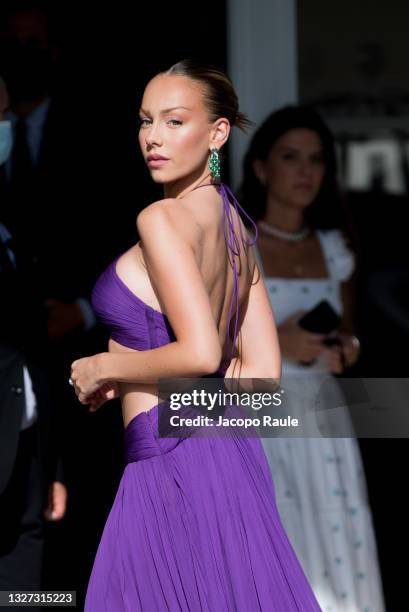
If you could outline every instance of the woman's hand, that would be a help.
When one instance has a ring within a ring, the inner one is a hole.
[[[48,490],[48,501],[47,506],[44,512],[44,516],[47,521],[60,521],[64,516],[66,511],[67,501],[67,490],[64,484],[56,481],[49,485]]]
[[[342,349],[344,357],[345,367],[346,368],[350,367],[356,363],[360,354],[360,343],[357,337],[351,334],[343,332],[338,332],[338,336],[341,342]]]
[[[344,357],[342,347],[338,345],[335,345],[324,349],[321,356],[321,361],[332,374],[341,374],[345,368]]]
[[[71,366],[71,378],[75,391],[80,402],[84,404],[90,403],[89,398],[93,396],[107,381],[102,379],[102,365],[105,353],[101,353],[90,357],[82,358],[73,362]]]
[[[322,354],[321,359],[331,373],[336,374],[340,374],[347,368],[352,366],[357,361],[360,351],[360,344],[356,336],[338,331],[335,338],[338,342],[332,346],[325,348]]]
[[[117,382],[109,382],[103,384],[96,392],[87,398],[87,401],[90,405],[89,412],[95,412],[106,402],[113,399],[119,397],[119,390]]]
[[[283,356],[294,361],[308,363],[313,361],[318,358],[325,348],[323,342],[325,335],[321,334],[312,333],[302,329],[298,323],[305,311],[298,311],[288,318],[277,328],[281,349]]]

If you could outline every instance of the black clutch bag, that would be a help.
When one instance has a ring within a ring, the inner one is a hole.
[[[315,307],[304,315],[298,322],[299,326],[307,331],[314,333],[329,335],[338,328],[341,322],[341,317],[337,314],[328,301],[323,300]],[[324,339],[323,343],[327,346],[341,345],[340,340],[335,336],[330,336]],[[314,364],[314,360],[310,362],[299,362],[306,366]]]
[[[328,335],[340,326],[341,320],[340,316],[337,314],[328,301],[323,300],[315,307],[304,315],[298,322],[299,326],[309,332]]]

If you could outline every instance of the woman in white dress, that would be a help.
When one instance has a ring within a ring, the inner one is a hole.
[[[338,374],[355,363],[359,353],[359,342],[353,333],[352,279],[355,263],[353,253],[347,243],[340,200],[336,187],[336,163],[332,136],[321,118],[311,109],[300,107],[287,107],[272,114],[255,133],[245,159],[242,198],[253,218],[257,218],[259,231],[258,252],[259,266],[268,289],[276,320],[283,360],[282,387],[292,389],[292,412],[301,416],[313,406],[321,385],[326,378],[326,392],[333,406],[345,404],[338,383],[329,373]],[[319,426],[310,438],[262,438],[274,479],[278,506],[284,525],[324,612],[384,612],[384,605],[371,512],[368,503],[365,478],[358,445],[347,411],[339,423],[343,435],[350,431],[351,437],[315,437],[325,430],[325,409],[319,416]],[[300,317],[325,299],[341,317],[342,322],[337,332],[341,345],[329,347],[323,344],[324,336],[303,330],[298,324]],[[328,380],[332,386],[328,395]]]

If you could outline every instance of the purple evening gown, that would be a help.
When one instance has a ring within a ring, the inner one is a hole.
[[[159,404],[149,411],[137,414],[125,429],[126,466],[100,541],[88,587],[85,606],[85,612],[200,612],[319,612],[320,608],[285,533],[277,510],[271,472],[259,437],[219,437],[160,438],[157,432]],[[116,259],[100,277],[93,291],[93,303],[99,317],[109,328],[113,339],[125,346],[141,350],[154,349],[176,340],[167,317],[140,300],[117,276]],[[223,217],[228,226],[227,245],[233,252],[238,243],[234,234],[228,195],[238,212],[239,205],[226,186],[220,185],[220,191],[224,201]],[[228,364],[213,375],[223,377]],[[235,287],[236,307],[237,311],[237,285]]]

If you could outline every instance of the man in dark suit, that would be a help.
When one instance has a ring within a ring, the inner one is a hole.
[[[12,235],[20,253],[25,253],[37,270],[37,286],[45,308],[52,390],[64,425],[60,444],[64,455],[64,474],[70,493],[70,504],[63,525],[49,525],[46,531],[44,584],[52,588],[64,585],[77,590],[78,601],[89,577],[100,526],[114,495],[114,477],[105,476],[116,462],[120,468],[121,454],[115,459],[105,452],[101,455],[99,468],[105,479],[91,472],[94,458],[101,454],[101,439],[117,437],[122,443],[122,425],[119,411],[108,411],[98,420],[90,416],[78,402],[68,382],[72,360],[106,350],[106,332],[98,328],[90,302],[91,289],[98,275],[123,247],[114,243],[124,238],[115,228],[119,203],[114,195],[108,197],[106,185],[110,177],[110,150],[104,149],[106,124],[95,120],[94,108],[87,107],[87,96],[75,71],[66,77],[59,58],[58,37],[49,16],[43,10],[25,3],[7,14],[0,29],[0,43],[5,51],[0,56],[0,69],[10,90],[10,106],[6,118],[10,120],[14,139],[13,149],[0,177],[0,217]],[[114,204],[115,215],[103,211],[104,197]],[[101,108],[106,102],[98,91],[98,103]]]
[[[26,3],[6,14],[0,34],[1,53],[0,68],[9,90],[10,104],[6,117],[11,123],[14,141],[12,152],[0,175],[0,199],[2,203],[2,219],[22,252],[36,259],[40,288],[47,311],[47,329],[52,353],[52,383],[60,406],[72,425],[77,416],[82,419],[72,390],[67,383],[71,364],[76,358],[102,351],[105,346],[105,334],[96,324],[96,318],[90,303],[91,289],[99,274],[121,249],[115,246],[115,221],[101,212],[105,177],[96,174],[100,156],[90,135],[92,118],[84,109],[78,84],[61,92],[58,83],[61,78],[59,59],[60,52],[50,16],[33,3],[31,9]]]
[[[6,226],[0,222],[0,288],[2,297],[0,301],[0,590],[40,589],[43,541],[43,519],[58,520],[64,516],[67,496],[65,487],[60,481],[62,468],[58,467],[53,409],[46,372],[46,319],[43,305],[37,294],[36,274],[32,263],[20,258],[12,243],[12,238]],[[3,112],[8,103],[6,91],[0,79],[0,125],[3,121]]]
[[[51,36],[49,18],[38,8],[21,8],[13,11],[6,17],[2,33],[2,60],[0,67],[10,94],[10,108],[5,117],[11,121],[14,140],[11,156],[4,166],[0,182],[0,191],[3,202],[3,219],[22,248],[38,259],[43,291],[47,304],[49,338],[54,341],[66,340],[94,327],[95,318],[88,300],[90,286],[95,278],[95,249],[90,248],[97,237],[89,233],[91,225],[95,231],[94,202],[84,200],[85,174],[89,165],[84,162],[84,125],[79,125],[74,106],[68,99],[63,104],[55,93],[58,68],[59,50]]]

